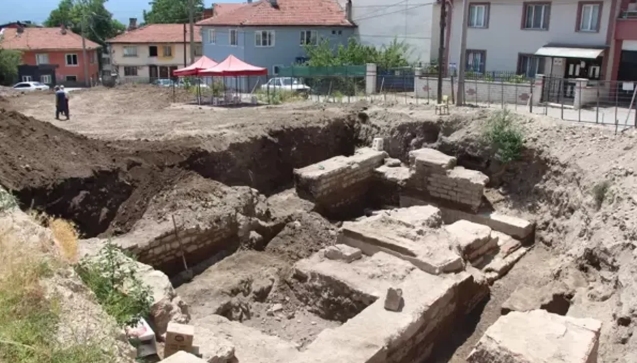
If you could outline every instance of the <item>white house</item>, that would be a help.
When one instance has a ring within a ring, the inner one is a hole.
[[[355,34],[362,44],[374,46],[378,48],[389,44],[396,39],[409,45],[409,62],[428,64],[438,59],[439,41],[439,25],[440,7],[435,1],[423,0],[387,1],[381,0],[352,0],[351,4],[352,8],[351,14],[352,20],[357,26]],[[339,4],[345,9],[347,5],[347,0],[339,0]]]
[[[489,2],[469,0],[466,63],[467,71],[482,74],[509,72],[533,77],[539,73],[552,77],[570,79],[576,78],[601,79],[610,79],[612,64],[612,55],[609,49],[612,39],[612,26],[616,12],[613,0],[587,1],[559,0],[536,2],[530,2],[519,0]],[[448,42],[448,55],[449,63],[458,63],[460,56],[460,46],[463,21],[461,0],[455,0],[451,12],[451,32]]]

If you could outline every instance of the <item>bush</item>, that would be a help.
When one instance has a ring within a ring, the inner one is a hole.
[[[503,110],[495,113],[487,122],[483,135],[486,142],[490,144],[494,151],[497,158],[504,163],[508,163],[520,159],[523,147],[524,138],[522,133],[513,122],[514,119],[509,110]]]
[[[0,213],[7,211],[9,211],[16,207],[17,207],[18,204],[16,199],[12,194],[5,190],[1,188],[0,189]]]
[[[150,312],[152,301],[150,289],[137,278],[134,263],[126,263],[124,253],[109,241],[95,257],[84,260],[75,266],[76,271],[87,286],[96,294],[98,301],[107,313],[113,317],[120,326],[136,325],[142,317],[147,317]]]
[[[275,90],[270,90],[270,92],[266,92],[265,90],[259,90],[255,92],[257,99],[261,102],[274,105],[278,105],[284,103],[303,101],[305,97],[297,92],[288,90],[277,89]]]

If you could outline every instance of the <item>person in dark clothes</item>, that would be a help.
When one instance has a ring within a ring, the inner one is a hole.
[[[56,100],[56,119],[60,120],[59,119],[59,114],[61,113],[66,116],[66,120],[69,120],[68,109],[68,105],[66,92],[60,87],[58,87],[55,92]]]
[[[59,119],[60,107],[58,99],[57,93],[59,90],[59,86],[56,85],[54,88],[55,100],[55,108],[56,108],[55,113],[55,117],[58,121]]]

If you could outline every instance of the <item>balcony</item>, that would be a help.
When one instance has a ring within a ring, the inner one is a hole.
[[[615,40],[637,40],[637,10],[627,10],[621,12],[619,17],[617,20],[615,35]]]

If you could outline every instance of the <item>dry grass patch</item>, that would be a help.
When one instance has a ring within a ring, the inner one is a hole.
[[[0,363],[106,363],[114,360],[96,344],[65,342],[63,346],[57,339],[58,326],[60,322],[60,299],[56,296],[48,296],[42,282],[53,274],[55,269],[67,265],[46,251],[50,248],[49,241],[43,241],[38,245],[30,244],[15,231],[10,229],[0,233]]]

